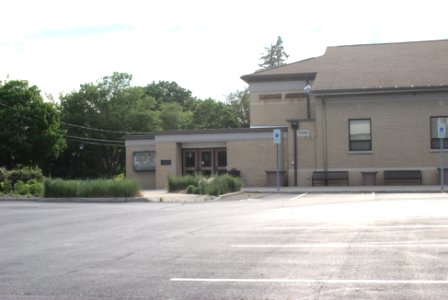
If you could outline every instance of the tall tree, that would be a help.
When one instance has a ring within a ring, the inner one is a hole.
[[[164,104],[173,103],[180,104],[184,111],[192,110],[196,99],[193,97],[191,91],[185,89],[180,86],[175,82],[161,81],[157,82],[153,82],[144,87],[145,94],[155,99],[157,104],[157,109],[161,109]]]
[[[226,101],[238,123],[237,127],[246,128],[250,126],[250,105],[249,92],[248,88],[241,91],[237,90],[236,92],[228,94]]]
[[[286,60],[290,56],[285,52],[282,39],[279,35],[275,44],[271,44],[269,47],[265,47],[265,51],[266,53],[260,58],[261,62],[261,63],[258,65],[264,69],[275,67],[285,64]]]
[[[177,103],[166,103],[162,105],[160,113],[160,117],[162,124],[163,130],[175,130],[190,129],[192,120],[192,113],[189,111],[183,111],[183,107]]]
[[[64,136],[64,132],[60,127],[59,117],[57,109],[53,103],[48,103],[44,102],[39,90],[36,86],[29,86],[27,81],[18,81],[14,80],[0,85],[0,165],[9,167],[13,167],[18,164],[30,166],[37,166],[45,170],[47,164],[52,160],[56,159],[66,146]]]
[[[74,91],[61,97],[61,117],[68,131],[68,149],[64,154],[64,158],[60,160],[54,171],[56,176],[67,177],[108,177],[124,172],[125,166],[125,152],[123,138],[126,132],[153,132],[161,129],[161,123],[158,112],[154,110],[156,100],[146,95],[143,88],[130,86],[132,76],[125,73],[115,73],[111,76],[107,76],[96,83],[83,84],[78,91]],[[79,147],[81,143],[85,145],[82,151]]]
[[[205,100],[200,100],[196,101],[194,110],[193,115],[193,124],[194,128],[199,129],[209,129],[230,128],[234,128],[238,127],[238,123],[236,117],[232,113],[230,106],[221,102],[218,102],[212,99],[207,99]]]

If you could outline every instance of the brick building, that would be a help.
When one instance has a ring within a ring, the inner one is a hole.
[[[266,186],[269,182],[269,176],[276,166],[272,130],[277,128],[282,130],[282,142],[280,146],[281,170],[285,185],[307,186],[312,184],[313,173],[317,171],[348,171],[350,185],[360,185],[366,183],[365,174],[373,176],[377,184],[384,184],[383,171],[394,170],[417,170],[421,172],[423,185],[434,185],[438,183],[439,174],[438,167],[440,141],[437,137],[437,126],[448,121],[448,40],[328,47],[325,55],[242,76],[243,80],[249,84],[251,129],[235,129],[163,132],[152,136],[130,136],[126,138],[126,165],[127,177],[137,179],[143,188],[165,188],[167,175],[200,174],[207,175],[224,173],[231,169],[238,169],[246,186]],[[444,145],[448,149],[448,141],[444,138]]]

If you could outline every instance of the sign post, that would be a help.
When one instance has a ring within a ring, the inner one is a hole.
[[[440,166],[440,178],[441,192],[444,192],[444,166],[444,140],[446,137],[446,124],[444,123],[438,123],[438,136],[440,140],[440,160],[439,158]]]
[[[281,130],[279,129],[274,129],[273,132],[273,139],[274,143],[276,146],[276,187],[278,193],[279,191],[280,184],[279,167],[279,146],[281,142]]]

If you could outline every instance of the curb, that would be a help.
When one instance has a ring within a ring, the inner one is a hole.
[[[101,198],[44,198],[40,197],[32,198],[8,197],[0,197],[0,202],[3,201],[29,202],[37,202],[60,203],[129,203],[139,202],[141,203],[146,202],[150,202],[148,198],[142,197],[133,197],[129,198],[125,197],[109,198],[105,197]]]

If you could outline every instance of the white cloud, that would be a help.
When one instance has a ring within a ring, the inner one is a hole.
[[[275,41],[278,35],[283,37],[285,48],[290,55],[290,62],[323,54],[326,46],[333,45],[413,40],[442,39],[448,37],[444,2],[428,0],[424,3],[408,1],[290,1],[286,0],[270,1],[183,1],[179,0],[157,1],[96,1],[92,0],[70,1],[43,0],[39,1],[17,0],[2,2],[2,17],[0,21],[0,80],[11,74],[14,78],[27,79],[45,91],[55,95],[78,88],[80,84],[94,81],[115,71],[126,72],[134,74],[134,84],[142,85],[159,80],[171,80],[192,91],[194,95],[203,98],[210,97],[223,100],[224,95],[246,86],[238,77],[256,70],[264,47]]]

